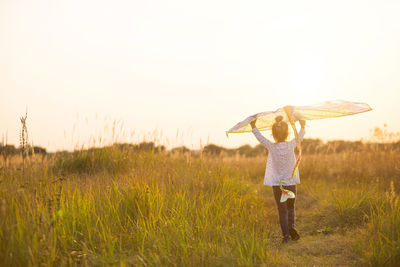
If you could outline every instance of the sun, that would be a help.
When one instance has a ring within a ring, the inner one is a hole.
[[[289,84],[290,90],[293,95],[295,95],[295,101],[294,105],[305,105],[320,102],[326,101],[328,96],[326,89],[324,91],[323,85],[322,72],[318,65],[312,62],[300,62],[302,63],[295,64],[291,70],[288,74],[290,83]]]

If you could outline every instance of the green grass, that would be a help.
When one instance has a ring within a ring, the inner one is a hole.
[[[116,148],[117,147],[106,147],[101,149],[97,148],[98,149],[75,151],[72,153],[60,153],[56,155],[56,159],[51,166],[52,170],[59,174],[65,175],[73,173],[80,174],[93,174],[101,172],[106,172],[112,174],[114,174],[127,169],[129,161],[128,155],[128,151]]]
[[[366,217],[369,221],[366,228],[362,230],[365,239],[358,244],[359,248],[364,256],[363,262],[375,266],[397,266],[400,262],[400,201],[394,190],[393,183],[389,192],[388,192],[378,200],[376,202],[372,208],[370,214]]]
[[[256,266],[331,265],[350,266],[354,265],[395,266],[399,261],[400,222],[399,201],[396,191],[399,185],[397,181],[398,175],[390,164],[399,160],[399,156],[393,154],[375,155],[371,153],[365,156],[370,160],[374,160],[380,164],[369,166],[360,154],[305,155],[300,168],[302,183],[298,188],[297,209],[297,226],[302,236],[300,240],[284,246],[280,244],[280,230],[271,189],[262,185],[266,157],[209,157],[187,153],[170,154],[166,152],[122,150],[117,147],[101,149],[64,154],[43,160],[33,158],[26,163],[24,178],[20,174],[21,161],[16,157],[7,168],[0,169],[0,266],[76,265],[106,266],[111,265],[127,266],[131,265],[148,266],[160,265],[195,266]]]

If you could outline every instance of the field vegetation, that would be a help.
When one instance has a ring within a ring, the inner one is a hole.
[[[32,154],[23,159],[21,155],[4,156],[0,162],[0,266],[51,266],[55,265],[86,266],[160,266],[314,266],[397,266],[400,262],[400,206],[398,194],[400,187],[400,157],[395,144],[383,146],[365,146],[361,149],[323,150],[305,150],[300,168],[301,183],[298,187],[297,206],[297,227],[302,237],[299,241],[282,244],[276,209],[271,189],[262,185],[267,154],[257,146],[252,154],[222,152],[213,153],[210,148],[195,152],[182,147],[172,150],[143,144],[139,145],[115,145],[101,148],[51,154]]]

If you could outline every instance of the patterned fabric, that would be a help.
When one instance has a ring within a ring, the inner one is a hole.
[[[299,184],[300,180],[298,171],[297,170],[293,178],[292,176],[292,171],[295,166],[296,159],[295,157],[294,150],[297,145],[296,138],[288,142],[280,142],[278,143],[272,142],[263,136],[257,128],[253,128],[253,133],[259,142],[265,146],[269,151],[266,165],[266,169],[264,179],[264,185],[272,186],[287,185],[292,185]],[[305,129],[301,129],[299,135],[302,141],[305,134]]]

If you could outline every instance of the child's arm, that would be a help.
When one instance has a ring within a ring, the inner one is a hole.
[[[304,141],[303,140],[305,133],[305,120],[300,120],[299,123],[300,121],[301,128],[299,132],[299,137],[300,141]],[[293,149],[297,146],[297,142],[295,138],[294,139],[290,141],[290,143],[293,148]]]
[[[299,120],[299,122],[301,126],[301,128],[299,134],[300,141],[304,141],[303,140],[305,133],[305,129],[306,121],[304,120]]]
[[[250,123],[250,124],[252,128],[252,131],[258,141],[262,144],[268,149],[270,148],[271,144],[271,142],[262,135],[255,125],[256,120],[255,120]]]

